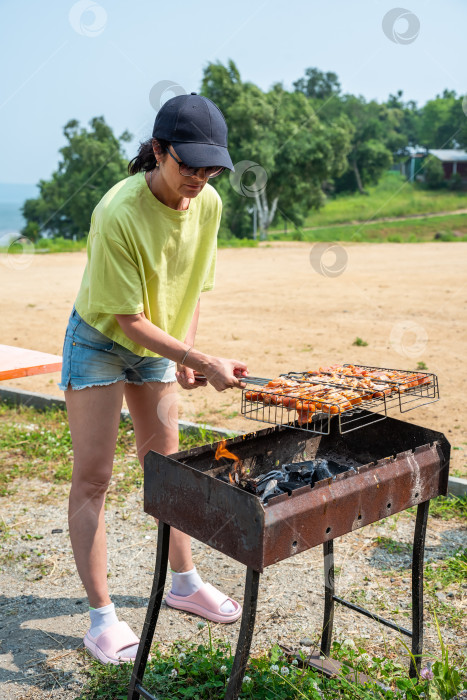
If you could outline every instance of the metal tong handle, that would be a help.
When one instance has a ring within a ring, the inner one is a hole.
[[[243,382],[249,384],[254,384],[263,386],[271,380],[267,378],[262,378],[249,376],[245,377],[239,375],[236,377]],[[207,378],[203,375],[199,374],[195,372],[195,380],[206,380]]]

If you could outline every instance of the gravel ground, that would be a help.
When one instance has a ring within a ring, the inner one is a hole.
[[[79,695],[90,662],[82,648],[82,638],[88,627],[87,600],[74,567],[67,527],[67,487],[57,487],[38,481],[16,482],[17,492],[0,502],[0,514],[9,530],[2,552],[0,578],[0,697],[15,700],[72,699]],[[342,537],[336,543],[337,586],[339,595],[352,597],[376,612],[409,627],[410,574],[405,568],[411,564],[408,549],[402,544],[394,554],[377,545],[375,538],[382,535],[407,544],[411,542],[414,518],[407,514],[402,514]],[[322,619],[323,577],[321,548],[317,547],[267,569],[261,579],[257,618],[252,650],[259,651],[278,641],[294,647],[306,637],[317,642]],[[107,507],[110,590],[121,617],[140,633],[154,570],[157,533],[153,519],[143,512],[142,489]],[[201,576],[237,599],[242,600],[245,568],[227,557],[197,542],[193,542],[194,559]],[[383,655],[386,641],[391,641],[393,651],[397,635],[343,608],[338,608],[335,618],[335,638],[350,637]],[[445,521],[430,518],[427,539],[427,561],[444,558],[465,542],[466,524],[456,520]],[[207,637],[207,628],[199,631],[197,624],[200,618],[167,608],[164,604],[157,630],[157,639],[167,643],[177,639],[193,640]],[[437,593],[440,605],[448,602],[453,611],[465,609],[467,587],[465,583]],[[213,636],[235,642],[240,622],[227,626],[213,624]],[[461,656],[463,641],[457,630],[444,625],[443,638]],[[425,650],[438,652],[435,630],[433,626],[426,630]],[[396,606],[400,613],[392,614]]]

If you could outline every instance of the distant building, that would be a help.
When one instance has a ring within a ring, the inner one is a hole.
[[[459,174],[464,182],[467,183],[467,151],[456,149],[428,149],[409,147],[406,151],[406,159],[400,162],[400,170],[402,174],[406,176],[408,180],[412,182],[416,180],[420,181],[424,181],[423,168],[423,161],[427,156],[431,156],[440,160],[442,164],[446,181],[454,175]]]
[[[467,152],[465,151],[454,149],[429,149],[429,154],[437,158],[441,161],[444,171],[446,180],[457,173],[461,176],[463,180],[467,180]]]

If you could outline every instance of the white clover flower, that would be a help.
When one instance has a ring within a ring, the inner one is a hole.
[[[175,668],[173,669],[172,670],[170,674],[171,677],[174,678],[178,676],[178,672]]]
[[[220,669],[220,672],[223,674],[225,674],[227,670],[227,667],[224,665],[222,665]]]
[[[280,672],[283,676],[287,676],[289,673],[290,672],[288,667],[284,666],[280,669]]]
[[[251,682],[251,678],[248,676],[244,676],[244,678],[242,682],[245,683],[249,683]]]
[[[366,663],[371,663],[372,660],[369,654],[367,653],[363,653],[360,658],[362,658],[360,659]]]
[[[342,642],[342,646],[356,650],[356,646],[353,640],[351,639],[346,639]]]
[[[271,665],[270,669],[273,671],[278,672],[279,670],[279,666],[275,664],[273,665]]]
[[[298,661],[297,659],[293,659],[292,664],[296,666],[298,665]]]
[[[180,662],[186,659],[186,654],[183,652],[182,652],[178,655],[178,659]]]

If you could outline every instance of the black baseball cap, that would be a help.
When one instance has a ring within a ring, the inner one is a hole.
[[[192,167],[222,166],[234,172],[233,164],[227,149],[227,125],[220,109],[211,100],[192,91],[192,94],[176,96],[166,101],[157,113],[152,134],[153,138],[169,141],[182,161]]]

